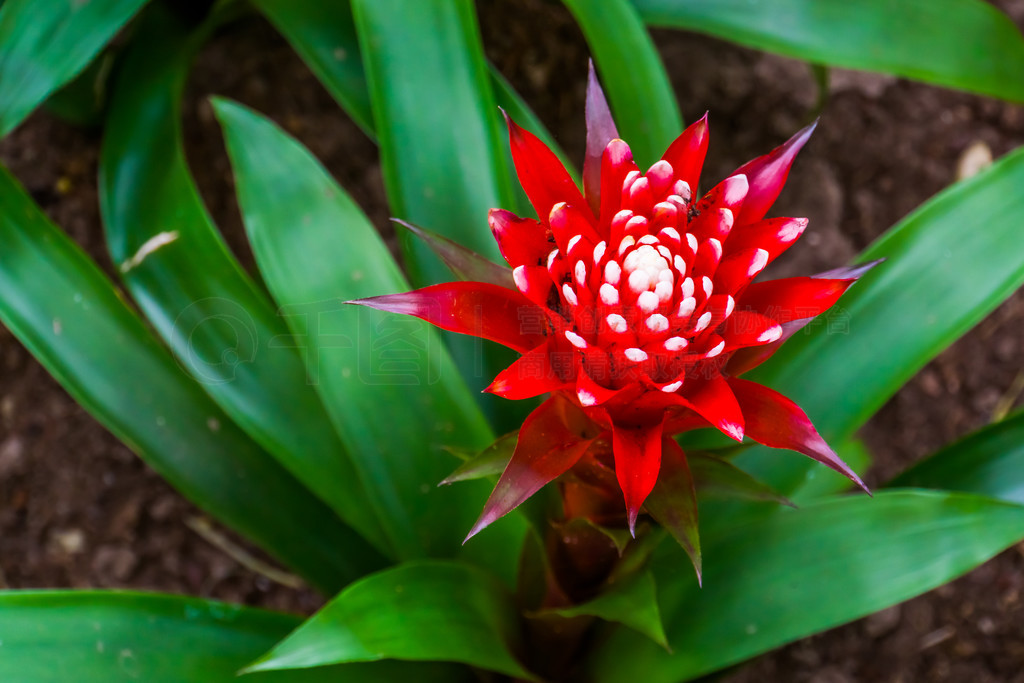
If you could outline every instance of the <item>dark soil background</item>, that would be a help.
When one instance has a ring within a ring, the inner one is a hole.
[[[111,587],[164,590],[306,612],[317,608],[319,595],[275,584],[196,531],[203,516],[77,406],[7,331],[0,325],[0,587]],[[1024,143],[1024,107],[883,76],[834,71],[820,126],[797,163],[775,213],[811,217],[810,229],[779,272],[804,273],[826,270],[843,262],[989,152],[995,158]],[[1018,546],[950,585],[887,611],[784,648],[726,676],[729,682],[785,681],[821,683],[949,681],[1024,682],[1024,546]],[[204,49],[192,74],[184,111],[189,157],[208,207],[243,260],[249,264],[226,156],[206,97],[213,92],[235,98],[273,117],[314,152],[384,231],[388,217],[375,146],[358,131],[282,39],[261,20],[251,19],[227,28]],[[867,480],[877,485],[927,453],[1018,406],[1024,360],[1024,296],[1017,294],[926,368],[879,413],[861,433],[877,458]],[[655,31],[687,122],[711,110],[711,148],[704,179],[708,186],[748,159],[771,149],[814,116],[819,93],[808,66],[688,33]],[[573,158],[582,159],[586,45],[570,17],[559,5],[541,0],[480,2],[482,31],[488,55],[528,100]],[[79,130],[40,111],[0,144],[0,156],[49,215],[110,272],[95,194],[99,133]],[[1024,0],[997,2],[1024,28]],[[965,238],[983,226],[964,225]]]

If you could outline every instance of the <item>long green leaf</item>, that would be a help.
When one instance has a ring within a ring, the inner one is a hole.
[[[847,622],[924,592],[956,577],[1024,538],[1024,508],[976,495],[905,490],[880,492],[874,499],[863,496],[836,498],[795,510],[786,510],[707,542],[703,590],[685,575],[685,556],[672,544],[662,544],[653,569],[659,585],[659,599],[673,656],[644,638],[621,629],[595,651],[588,668],[595,681],[610,683],[637,679],[652,683],[674,683],[700,676],[816,632]]]
[[[80,683],[116,683],[132,681],[151,683],[226,683],[237,680],[237,672],[299,624],[299,617],[195,598],[156,594],[88,591],[21,591],[0,593],[0,648],[0,680],[22,683],[52,683],[56,681]],[[411,680],[443,683],[465,679],[465,673],[454,667],[436,664],[416,665],[394,662],[352,664],[315,670],[260,674],[245,678],[253,683],[326,683],[342,680],[348,683],[398,683]]]
[[[523,679],[535,679],[512,655],[519,643],[518,616],[510,595],[495,578],[475,568],[453,562],[421,561],[403,565],[369,576],[347,588],[265,656],[250,667],[250,672],[314,667],[338,663],[393,659],[460,662]]]
[[[1024,40],[1010,19],[983,0],[859,0],[853,3],[825,2],[818,0],[687,0],[631,0],[645,20],[653,25],[694,30],[756,48],[818,63],[863,70],[878,71],[1016,101],[1024,101]]]
[[[894,479],[887,485],[900,487],[907,486],[944,489],[977,493],[1024,505],[1024,411],[1010,418],[977,431],[960,441],[942,450],[914,466]]]
[[[500,172],[503,138],[500,132],[498,112],[490,87],[471,0],[422,0],[413,4],[400,0],[355,0],[352,4],[359,32],[380,146],[384,179],[393,213],[446,236],[497,262],[501,257],[485,222],[489,209],[509,204],[510,179]],[[418,285],[451,279],[447,270],[419,240],[407,240],[404,246],[412,281]]]
[[[386,190],[393,214],[443,235],[498,263],[501,256],[486,222],[489,209],[513,205],[514,197],[504,149],[507,145],[489,81],[472,0],[356,0],[352,3],[370,92]],[[475,338],[445,335],[454,357],[472,390],[481,390],[515,358],[513,352]],[[447,269],[422,241],[405,234],[401,240],[406,269],[413,284],[418,286],[452,279]],[[529,402],[512,403],[485,393],[476,398],[497,428],[504,432],[519,426],[530,408]]]
[[[630,146],[638,163],[644,168],[660,158],[669,145],[682,131],[682,118],[665,68],[641,18],[629,0],[563,0],[578,22],[586,38],[611,105],[619,134]]]
[[[385,552],[389,549],[378,524],[367,508],[367,496],[314,388],[309,385],[302,358],[290,344],[287,326],[230,253],[204,207],[190,175],[184,155],[178,111],[188,65],[212,24],[190,35],[163,6],[155,6],[147,13],[133,51],[127,55],[113,99],[101,158],[100,181],[101,207],[111,254],[135,300],[180,361],[227,414],[345,520]]]
[[[558,609],[545,610],[536,616],[554,615],[568,618],[582,616],[593,616],[607,621],[620,623],[632,629],[662,647],[669,649],[659,611],[655,580],[649,571],[644,571],[614,583],[593,599],[580,604]]]
[[[453,554],[484,503],[488,487],[480,481],[440,490],[436,486],[448,472],[450,458],[441,449],[451,446],[478,449],[492,440],[491,433],[433,329],[416,319],[379,313],[360,307],[343,305],[343,300],[407,290],[408,286],[373,226],[346,193],[339,187],[307,150],[266,119],[225,99],[214,101],[235,173],[240,205],[257,261],[297,338],[308,344],[309,373],[333,417],[370,495],[370,502],[400,557]],[[524,529],[518,520],[499,528],[487,543],[499,544],[492,562],[514,564]]]
[[[325,3],[320,0],[252,0],[254,6],[270,20],[278,31],[286,38],[310,69],[338,102],[368,135],[375,138],[370,97],[350,3],[346,0]],[[574,176],[578,176],[572,164],[536,115],[493,65],[487,64],[496,103],[521,125],[538,135],[559,157]],[[509,157],[506,161],[508,172],[513,168]],[[529,202],[520,205],[529,208]]]
[[[888,259],[865,276],[830,311],[812,324],[810,334],[797,333],[768,363],[751,373],[751,378],[774,387],[803,406],[823,436],[834,444],[844,441],[892,396],[910,377],[1024,283],[1024,249],[1020,248],[1021,218],[1024,213],[1024,149],[1013,152],[983,172],[942,192],[895,226],[857,258],[860,263],[880,258]],[[803,482],[812,462],[797,455],[757,448],[739,455],[735,463],[787,494]]]
[[[347,0],[252,0],[253,4],[289,42],[307,65],[360,128],[371,138],[375,135],[370,99],[352,13]]]
[[[322,504],[308,496],[302,486],[243,433],[180,368],[91,260],[47,219],[5,169],[0,169],[0,318],[78,402],[190,500],[250,538],[326,590],[332,590],[382,565],[383,561]]]
[[[82,72],[99,52],[144,4],[147,0],[49,0],[43,5],[35,0],[7,0],[0,9],[0,136],[4,136],[12,130],[53,92]]]

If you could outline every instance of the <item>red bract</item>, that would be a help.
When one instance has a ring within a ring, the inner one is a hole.
[[[554,155],[537,137],[508,121],[513,158],[521,183],[541,220],[519,217],[499,208],[490,211],[489,224],[513,275],[505,283],[459,282],[355,302],[379,309],[417,316],[445,329],[495,340],[524,354],[493,381],[487,391],[516,400],[552,393],[524,422],[513,456],[471,533],[470,537],[586,458],[593,465],[603,458],[614,471],[625,502],[630,530],[653,489],[647,509],[687,546],[694,545],[696,508],[686,459],[670,436],[684,430],[711,425],[739,442],[745,436],[769,446],[800,451],[864,485],[820,437],[800,407],[768,388],[735,377],[764,361],[788,336],[834,304],[862,271],[851,269],[815,276],[750,283],[800,236],[808,222],[802,218],[764,218],[786,180],[791,164],[814,128],[808,127],[770,153],[747,163],[700,198],[694,195],[708,143],[707,117],[688,127],[653,166],[642,172],[625,142],[617,138],[604,98],[592,75],[587,105],[588,135],[583,194]]]

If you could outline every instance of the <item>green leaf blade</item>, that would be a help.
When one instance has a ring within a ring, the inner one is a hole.
[[[191,34],[159,5],[149,11],[114,94],[100,162],[101,208],[112,258],[121,266],[124,282],[138,304],[182,364],[231,418],[353,527],[384,552],[389,551],[381,529],[367,507],[367,497],[313,387],[309,385],[303,360],[292,346],[285,323],[232,256],[205,209],[186,164],[178,115],[181,95],[191,58],[213,26],[210,22]]]
[[[422,561],[403,565],[369,576],[347,588],[265,656],[250,667],[250,672],[313,667],[336,663],[391,659],[459,662],[520,678],[536,680],[513,656],[512,651],[518,644],[517,615],[511,599],[499,581],[478,569],[452,562]]]
[[[647,570],[613,583],[593,599],[584,603],[565,608],[542,611],[538,616],[554,615],[568,618],[582,616],[593,616],[607,621],[620,623],[641,634],[668,651],[669,647],[660,615],[656,594],[656,585],[653,575]]]
[[[190,500],[278,557],[322,588],[334,589],[382,565],[383,560],[322,504],[306,495],[305,489],[237,427],[181,369],[93,262],[65,235],[51,223],[4,168],[0,173],[0,319],[29,349],[80,404]],[[315,529],[317,534],[296,533],[296,529]],[[266,505],[269,500],[281,502],[276,508]]]
[[[55,680],[110,682],[143,680],[149,683],[222,683],[235,680],[239,670],[298,625],[297,617],[202,599],[168,595],[127,592],[75,591],[13,591],[0,593],[0,638],[5,656],[0,657],[0,679],[25,683],[50,683]],[[348,683],[369,683],[423,680],[438,683],[465,680],[463,671],[444,665],[386,662],[329,667],[317,670],[261,674],[247,677],[255,683],[328,683],[342,679]]]
[[[7,0],[0,9],[0,138],[10,132],[50,95],[85,69],[89,63],[114,36],[145,4],[147,0],[109,0],[86,2],[75,0],[50,0],[44,9],[34,0]]]
[[[936,488],[982,494],[1010,502],[1024,505],[1024,412],[979,430],[913,466],[890,482],[886,486]]]
[[[659,585],[659,600],[670,644],[677,651],[671,657],[647,640],[624,631],[615,632],[604,646],[595,652],[588,668],[596,681],[606,682],[641,679],[655,683],[674,683],[698,677],[811,634],[849,621],[915,596],[959,576],[1024,537],[1024,508],[974,495],[906,490],[879,492],[873,499],[863,496],[837,498],[770,516],[707,542],[704,588],[677,579],[685,557],[670,544],[663,544],[652,568]]]
[[[740,0],[631,0],[645,20],[653,25],[694,30],[751,47],[817,63],[856,69],[883,72],[1014,101],[1024,101],[1024,39],[1011,20],[988,3],[977,0],[905,0],[896,4],[885,0],[864,0],[850,4],[833,3],[816,0],[778,0],[771,2]]]
[[[260,115],[226,100],[215,100],[215,109],[223,127],[236,179],[242,213],[257,259],[270,287],[299,337],[309,340],[316,366],[309,369],[367,489],[373,492],[369,499],[400,557],[451,556],[481,509],[489,488],[482,482],[437,489],[447,472],[446,446],[478,449],[494,439],[434,330],[416,319],[373,312],[364,307],[344,305],[345,300],[406,290],[408,286],[376,231],[356,205],[305,148]],[[504,548],[491,561],[513,565],[525,531],[521,520],[512,520],[492,538]],[[386,353],[389,348],[403,352],[403,368],[388,371]]]

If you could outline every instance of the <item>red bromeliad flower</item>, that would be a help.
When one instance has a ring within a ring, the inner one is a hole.
[[[456,282],[354,302],[382,310],[417,316],[447,330],[481,336],[523,353],[486,391],[515,400],[552,394],[526,418],[510,461],[469,537],[581,462],[613,467],[632,531],[642,507],[669,528],[697,561],[694,488],[682,450],[670,435],[711,425],[739,442],[746,436],[764,445],[800,451],[864,485],[821,438],[803,411],[785,396],[737,376],[766,360],[790,335],[833,304],[865,269],[840,269],[822,275],[751,283],[753,279],[799,237],[808,223],[804,218],[763,218],[783,187],[793,160],[813,131],[813,124],[770,153],[745,164],[699,199],[694,195],[708,143],[707,116],[688,127],[646,173],[637,167],[627,144],[618,138],[602,92],[592,74],[587,101],[588,135],[583,194],[551,151],[540,140],[508,119],[513,158],[518,176],[540,219],[521,218],[499,208],[490,211],[489,224],[512,273],[488,282]]]

